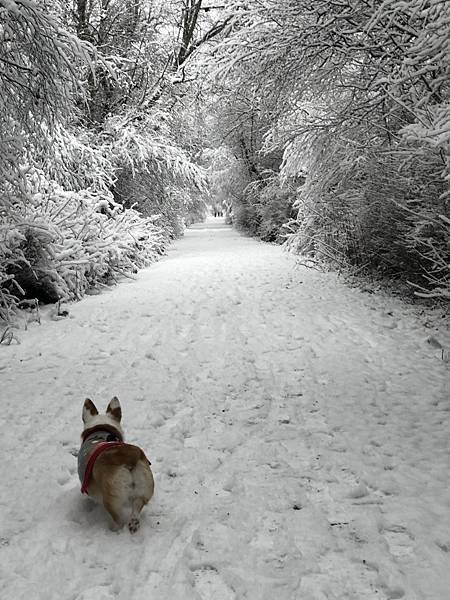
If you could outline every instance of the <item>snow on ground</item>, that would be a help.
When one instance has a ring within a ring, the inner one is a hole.
[[[295,268],[295,260],[277,247],[242,237],[213,219],[203,227],[194,228],[175,244],[165,259],[115,288],[71,306],[69,319],[32,324],[19,345],[0,346],[1,407],[0,520],[0,597],[5,600],[370,600],[374,599],[447,600],[450,593],[449,364],[441,360],[440,351],[425,342],[429,333],[406,307],[397,302],[342,286],[333,275]],[[135,535],[111,532],[105,511],[80,494],[76,466],[83,398],[89,396],[103,408],[115,393],[121,398],[128,441],[142,445],[153,464],[157,493],[145,511],[141,530]]]

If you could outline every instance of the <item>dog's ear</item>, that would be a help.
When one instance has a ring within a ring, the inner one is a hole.
[[[98,414],[98,411],[94,404],[91,400],[87,398],[84,403],[82,413],[82,419],[85,424],[86,424],[88,420]]]
[[[117,397],[114,396],[108,405],[106,412],[109,414],[116,420],[120,423],[122,416],[121,406],[119,401]]]

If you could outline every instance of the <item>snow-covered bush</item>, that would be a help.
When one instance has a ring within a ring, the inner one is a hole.
[[[130,169],[123,169],[119,171],[117,180],[113,188],[114,199],[124,207],[135,206],[144,217],[158,216],[158,224],[162,229],[167,239],[172,240],[182,235],[184,231],[184,224],[189,224],[193,219],[202,220],[206,213],[206,207],[204,199],[205,194],[188,185],[182,186],[168,181],[168,177],[164,177],[157,173],[141,170],[133,174]]]
[[[159,223],[166,231],[168,238],[176,238],[183,233],[185,220],[191,209],[200,210],[204,203],[203,197],[206,192],[206,181],[204,169],[191,160],[187,152],[177,145],[174,137],[171,119],[166,113],[157,111],[148,115],[142,115],[138,120],[132,112],[117,115],[106,120],[100,139],[100,151],[111,161],[115,169],[115,181],[112,187],[115,200],[126,207],[135,206],[145,216],[159,215]]]
[[[258,232],[259,237],[265,241],[280,243],[284,241],[286,232],[284,226],[295,214],[293,209],[294,191],[291,185],[286,182],[282,185],[279,175],[271,172],[269,176],[259,183],[255,191],[257,195],[257,201],[254,206],[260,222]]]
[[[252,235],[259,236],[263,241],[282,243],[285,237],[284,225],[294,216],[293,207],[294,194],[292,189],[289,185],[282,186],[279,176],[273,173],[266,173],[263,179],[259,179],[247,185],[240,197],[233,202],[233,221],[237,228]]]
[[[30,201],[15,206],[13,211],[0,219],[0,280],[2,289],[1,304],[3,318],[9,317],[12,306],[24,295],[38,295],[45,292],[45,299],[80,299],[87,289],[116,281],[121,276],[130,275],[158,258],[165,251],[166,237],[153,216],[145,218],[134,209],[125,209],[113,201],[112,194],[94,192],[87,190],[77,192],[64,190],[58,183],[47,180],[43,193],[42,174],[35,178],[29,178]]]
[[[439,295],[446,297],[442,292],[448,279],[448,268],[443,258],[449,255],[449,238],[444,229],[449,227],[445,217],[445,204],[442,194],[443,182],[438,179],[430,182],[429,173],[439,169],[439,153],[428,152],[421,155],[397,144],[396,148],[391,148],[363,145],[355,139],[343,138],[337,136],[323,135],[303,138],[286,153],[283,169],[289,174],[300,166],[309,173],[295,203],[298,213],[287,240],[288,248],[311,259],[339,268],[348,267],[411,282],[425,293],[425,289],[433,296],[431,284],[439,287]]]
[[[364,134],[358,127],[352,133],[353,138],[327,134],[301,137],[286,150],[282,174],[291,175],[298,169],[307,172],[305,184],[299,191],[295,206],[298,213],[287,240],[288,249],[336,268],[346,267],[411,283],[417,295],[446,299],[450,298],[450,215],[442,155],[438,149],[424,146],[416,141],[414,145],[401,138],[389,145],[361,144]]]

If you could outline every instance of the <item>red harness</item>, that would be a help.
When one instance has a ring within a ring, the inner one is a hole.
[[[85,472],[81,488],[81,492],[87,494],[87,491],[95,462],[99,455],[106,449],[124,445],[124,442],[117,441],[119,442],[101,442],[97,443],[94,449],[90,455],[88,461]]]

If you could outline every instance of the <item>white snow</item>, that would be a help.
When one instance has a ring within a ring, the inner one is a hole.
[[[4,600],[367,600],[377,599],[446,600],[450,597],[449,364],[441,359],[441,350],[426,342],[430,334],[415,315],[417,311],[394,300],[345,287],[334,275],[296,268],[295,259],[280,248],[243,237],[211,218],[205,226],[193,228],[173,246],[166,258],[120,286],[70,306],[70,319],[30,324],[19,345],[0,346],[1,407],[0,418],[0,597]],[[152,463],[156,482],[156,495],[145,510],[141,530],[135,535],[111,532],[105,511],[80,494],[76,465],[84,397],[90,397],[103,409],[114,394],[122,401],[126,439],[142,446]]]

